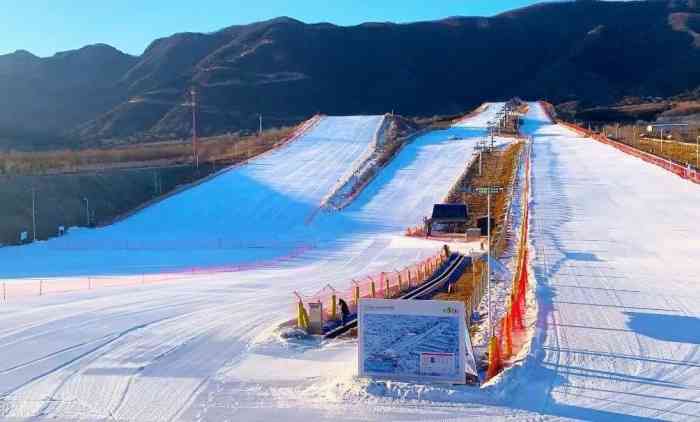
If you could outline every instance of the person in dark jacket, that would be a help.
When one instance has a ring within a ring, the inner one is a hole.
[[[339,302],[341,312],[342,322],[344,324],[345,324],[350,314],[350,311],[348,305],[344,300],[345,299],[339,298],[338,302]]]

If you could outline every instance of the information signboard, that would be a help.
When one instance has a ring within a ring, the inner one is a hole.
[[[459,384],[465,383],[465,373],[475,373],[473,353],[467,332],[465,318],[465,307],[463,303],[454,301],[421,300],[362,299],[359,303],[358,324],[358,372],[360,376],[391,379],[454,383]]]
[[[323,318],[323,305],[319,302],[312,302],[308,304],[309,306],[309,330],[311,334],[322,334],[323,326],[324,323]]]

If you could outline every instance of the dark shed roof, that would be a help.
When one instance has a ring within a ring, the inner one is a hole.
[[[432,216],[433,222],[467,222],[467,206],[464,204],[435,204],[433,209]]]

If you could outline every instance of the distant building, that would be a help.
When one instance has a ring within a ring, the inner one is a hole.
[[[466,229],[468,218],[468,210],[466,204],[434,204],[431,218],[427,220],[426,225],[426,231],[429,236],[433,229],[449,232],[464,232]]]

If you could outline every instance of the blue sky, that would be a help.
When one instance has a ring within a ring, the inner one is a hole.
[[[290,16],[305,22],[330,22],[341,25],[352,25],[368,21],[407,22],[436,19],[454,15],[487,16],[536,2],[530,0],[293,0],[95,0],[2,0],[2,37],[0,37],[0,54],[12,52],[18,49],[24,49],[42,57],[94,43],[107,43],[131,54],[140,54],[152,40],[178,32],[210,32],[230,25],[248,23],[280,16]]]

